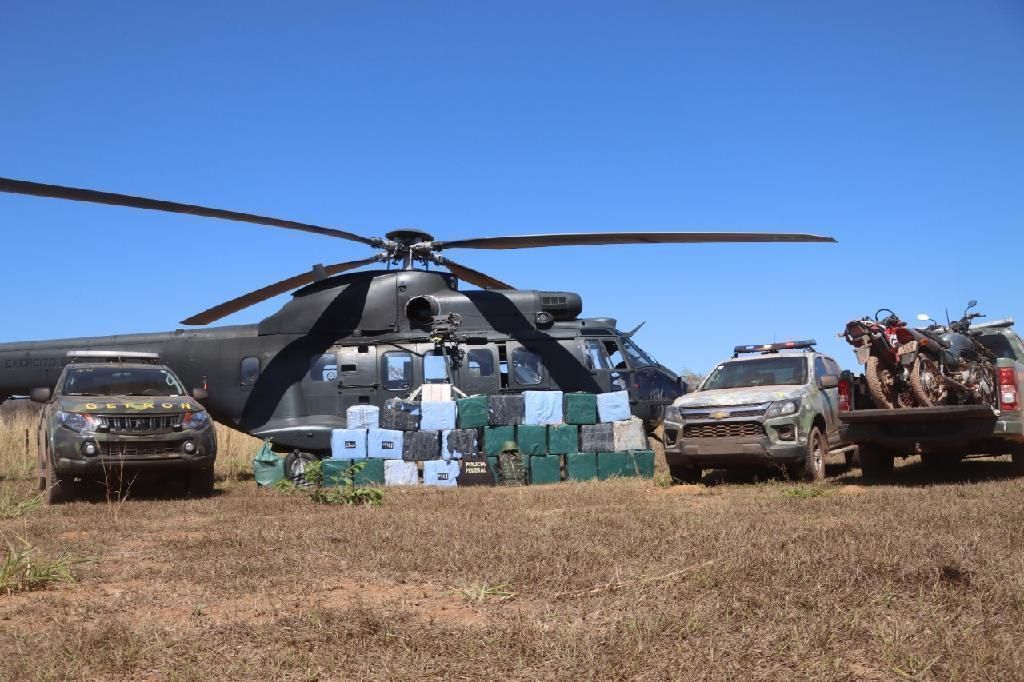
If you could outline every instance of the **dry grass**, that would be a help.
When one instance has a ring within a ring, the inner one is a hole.
[[[1008,462],[975,460],[938,482],[915,462],[899,469],[894,485],[862,486],[857,472],[832,479],[821,489],[781,482],[659,487],[650,482],[629,481],[513,489],[389,490],[380,508],[324,507],[299,496],[258,490],[241,475],[254,447],[225,469],[215,497],[201,501],[140,496],[112,513],[108,504],[80,502],[0,521],[0,534],[21,536],[44,556],[89,556],[75,584],[0,598],[0,658],[10,679],[119,678],[135,679],[368,678],[793,679],[1020,679],[1024,659],[1019,643],[1024,635],[1024,482],[1009,478]],[[1,482],[16,498],[34,495],[30,478]],[[18,454],[0,453],[6,468]]]

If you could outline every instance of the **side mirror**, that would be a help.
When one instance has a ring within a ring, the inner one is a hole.
[[[206,400],[209,396],[208,391],[203,388],[196,388],[192,390],[192,396],[196,401],[202,402]]]
[[[978,302],[977,301],[973,299],[969,301],[967,305],[967,309],[970,309],[977,306]]]
[[[46,387],[39,387],[31,390],[30,395],[30,401],[38,403],[46,403],[51,399],[52,393],[51,389]]]
[[[920,313],[916,316],[919,321],[930,321],[931,317],[927,314],[923,313]]]
[[[839,377],[835,375],[823,375],[819,380],[819,386],[824,389],[828,389],[837,388],[839,384]]]

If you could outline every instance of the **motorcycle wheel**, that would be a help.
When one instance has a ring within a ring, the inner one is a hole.
[[[896,378],[892,370],[882,366],[877,357],[872,354],[868,359],[865,365],[865,377],[871,397],[878,408],[887,409],[897,409],[901,407],[913,407],[913,398],[908,394],[903,394],[897,389]]]
[[[918,354],[911,368],[909,383],[914,400],[922,407],[942,406],[948,402],[948,390],[939,370],[937,363],[930,358]]]

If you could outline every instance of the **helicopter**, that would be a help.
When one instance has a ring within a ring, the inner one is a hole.
[[[181,321],[188,327],[164,332],[0,344],[0,400],[56,384],[70,351],[103,350],[154,352],[186,382],[218,423],[271,442],[275,451],[329,452],[331,430],[346,427],[346,408],[355,405],[382,405],[391,398],[408,396],[423,384],[447,382],[465,394],[517,393],[532,389],[593,392],[628,391],[633,414],[652,426],[660,421],[664,407],[686,391],[686,382],[639,347],[632,338],[639,328],[623,333],[611,317],[582,318],[583,300],[576,292],[520,289],[440,254],[455,249],[507,250],[563,246],[682,243],[835,242],[831,237],[797,233],[739,232],[622,232],[562,233],[438,240],[419,229],[396,229],[381,237],[368,237],[330,227],[216,208],[0,177],[0,192],[160,211],[301,231],[363,244],[377,251],[367,258],[323,265],[221,303]],[[280,310],[257,323],[198,329],[255,304],[289,292],[293,295]],[[460,290],[460,282],[479,288]]]

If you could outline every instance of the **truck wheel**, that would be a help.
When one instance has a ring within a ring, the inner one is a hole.
[[[1011,465],[1014,475],[1020,476],[1024,476],[1024,446],[1017,446],[1011,454]]]
[[[44,502],[49,505],[55,505],[71,501],[75,498],[73,483],[73,479],[69,477],[61,476],[56,473],[55,469],[47,454],[45,464],[46,468],[45,489]]]
[[[188,475],[187,484],[187,492],[189,497],[207,497],[212,494],[214,487],[214,471],[212,467],[204,469],[191,471]]]
[[[702,471],[694,467],[682,464],[669,464],[668,466],[671,478],[673,483],[686,484],[698,483],[701,479]]]
[[[845,465],[847,469],[854,468],[859,466],[859,459],[855,450],[851,450],[844,453]]]
[[[803,478],[808,481],[817,482],[824,480],[825,474],[825,462],[828,455],[828,446],[826,440],[818,427],[813,427],[809,433],[802,473]]]
[[[946,403],[948,398],[948,392],[938,367],[934,360],[919,354],[915,359],[911,369],[909,382],[913,397],[918,404],[924,407],[940,406]]]
[[[862,478],[867,481],[881,481],[892,475],[894,467],[894,457],[891,452],[882,449],[875,446],[861,445],[858,452],[862,473]]]

